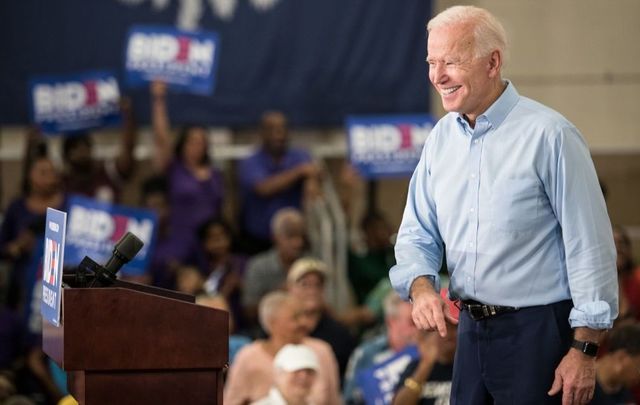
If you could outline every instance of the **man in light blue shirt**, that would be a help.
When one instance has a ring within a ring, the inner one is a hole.
[[[446,322],[457,323],[436,291],[440,289],[438,276],[445,245],[451,297],[460,299],[462,310],[458,332],[458,347],[452,387],[452,403],[543,403],[586,404],[592,396],[595,384],[595,354],[602,331],[611,327],[618,311],[615,249],[606,208],[587,145],[578,130],[560,114],[530,99],[520,96],[513,84],[501,78],[507,37],[500,23],[487,11],[476,7],[458,6],[445,10],[429,22],[428,52],[429,78],[449,113],[438,122],[425,144],[422,157],[411,179],[407,202],[395,249],[397,262],[389,274],[396,291],[413,302],[413,319],[419,328],[436,330],[446,336]]]

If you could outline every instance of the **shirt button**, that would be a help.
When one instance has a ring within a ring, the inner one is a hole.
[[[471,178],[474,179],[476,178],[476,174],[475,173],[471,173]]]
[[[480,141],[477,139],[473,141],[474,143],[475,144],[476,144]]]
[[[474,243],[473,245],[473,242],[469,242],[469,247],[473,247]]]
[[[472,213],[476,210],[472,207],[472,209],[471,207],[469,211]]]

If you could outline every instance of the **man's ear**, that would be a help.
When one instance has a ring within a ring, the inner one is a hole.
[[[501,69],[503,61],[502,54],[499,50],[494,50],[490,55],[488,63],[488,69],[489,77],[492,78],[499,76]]]

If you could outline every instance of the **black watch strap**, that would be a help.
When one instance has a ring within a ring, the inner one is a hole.
[[[599,347],[597,343],[586,341],[581,341],[574,339],[571,344],[571,347],[575,348],[579,350],[586,355],[592,357],[596,357],[598,353]]]

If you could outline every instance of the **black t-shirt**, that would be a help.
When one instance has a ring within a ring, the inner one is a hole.
[[[588,404],[595,405],[627,405],[636,403],[631,392],[626,389],[622,389],[616,393],[610,394],[605,393],[596,381],[596,385],[593,400]]]
[[[450,401],[451,384],[453,372],[453,364],[445,365],[436,363],[433,368],[431,373],[424,385],[421,396],[418,404],[423,405],[448,405]],[[419,358],[410,363],[400,377],[398,384],[395,389],[396,393],[404,384],[404,380],[412,376],[419,363]]]

